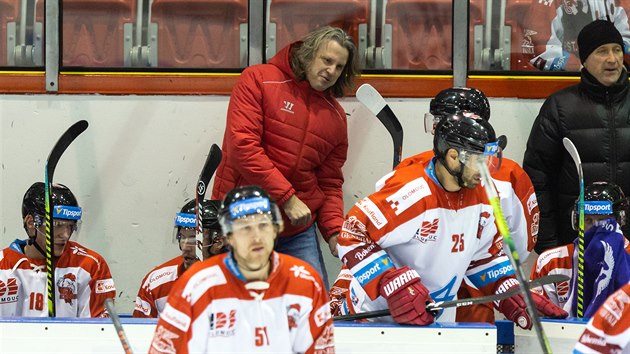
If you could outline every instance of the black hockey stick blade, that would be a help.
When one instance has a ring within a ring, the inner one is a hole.
[[[113,301],[108,297],[104,302],[106,308],[108,312],[110,319],[111,319],[123,348],[125,354],[133,354],[133,352],[130,345],[125,332],[120,321],[120,319],[114,307]]]
[[[45,186],[45,220],[46,232],[45,236],[46,248],[46,261],[47,279],[48,301],[48,309],[49,317],[55,317],[56,313],[55,308],[54,266],[52,260],[54,253],[53,234],[52,213],[52,186],[54,173],[59,160],[65,151],[76,138],[88,128],[88,121],[82,120],[77,122],[67,129],[55,144],[46,161],[44,182]]]
[[[516,295],[520,291],[520,287],[514,287],[503,293],[492,295],[448,301],[442,301],[433,303],[429,303],[426,307],[428,311],[438,310],[453,307],[460,307],[497,301]],[[333,317],[333,320],[338,321],[348,321],[372,318],[381,317],[390,315],[390,309],[385,309],[383,310],[379,310],[361,313]],[[570,279],[567,275],[554,274],[532,280],[528,282],[530,288],[541,286],[553,283],[557,283],[570,280]]]
[[[385,127],[389,133],[392,139],[394,147],[393,164],[394,169],[400,162],[402,157],[403,132],[403,128],[395,114],[377,90],[369,84],[364,84],[359,87],[356,93],[357,100],[365,105],[381,122]]]
[[[218,145],[212,144],[209,152],[199,177],[196,190],[196,205],[195,209],[196,215],[196,255],[199,260],[203,260],[202,247],[203,243],[202,214],[201,202],[205,199],[205,195],[210,181],[221,161],[222,157],[222,152]]]

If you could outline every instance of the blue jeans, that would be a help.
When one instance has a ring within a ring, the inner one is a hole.
[[[305,261],[314,267],[318,271],[322,278],[326,289],[328,289],[328,279],[322,254],[318,243],[318,239],[315,228],[315,224],[304,231],[293,236],[278,238],[274,249],[278,252],[290,255]]]

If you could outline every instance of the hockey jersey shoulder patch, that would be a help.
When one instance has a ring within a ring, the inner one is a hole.
[[[390,205],[396,215],[400,215],[402,213],[414,204],[424,198],[432,194],[429,185],[424,177],[420,177],[407,183],[394,193],[385,199],[390,203]]]
[[[357,202],[356,205],[370,220],[375,227],[380,230],[383,227],[388,223],[387,219],[385,216],[375,203],[367,197],[365,197]]]

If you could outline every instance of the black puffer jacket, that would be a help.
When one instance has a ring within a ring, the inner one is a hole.
[[[535,248],[537,252],[559,245],[571,243],[578,234],[571,228],[571,210],[579,193],[579,184],[576,166],[564,147],[562,141],[563,137],[568,137],[575,144],[582,162],[585,186],[594,181],[612,181],[622,187],[627,196],[630,192],[630,94],[628,80],[628,73],[624,70],[616,84],[610,87],[603,86],[586,70],[582,69],[581,82],[551,95],[544,103],[533,125],[527,144],[523,165],[524,169],[530,177],[535,188],[541,215],[538,241]]]

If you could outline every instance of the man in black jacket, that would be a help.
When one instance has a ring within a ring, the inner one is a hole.
[[[571,243],[578,235],[572,229],[570,219],[572,205],[579,193],[578,175],[574,162],[563,146],[562,139],[567,136],[577,147],[583,167],[585,184],[599,180],[611,181],[621,186],[625,193],[630,193],[630,96],[627,72],[623,65],[623,43],[621,35],[612,23],[605,20],[597,20],[584,27],[577,37],[580,59],[582,66],[580,83],[552,94],[544,103],[533,125],[527,144],[523,165],[535,188],[541,215],[538,241],[535,250],[539,253],[546,249],[560,245]]]

